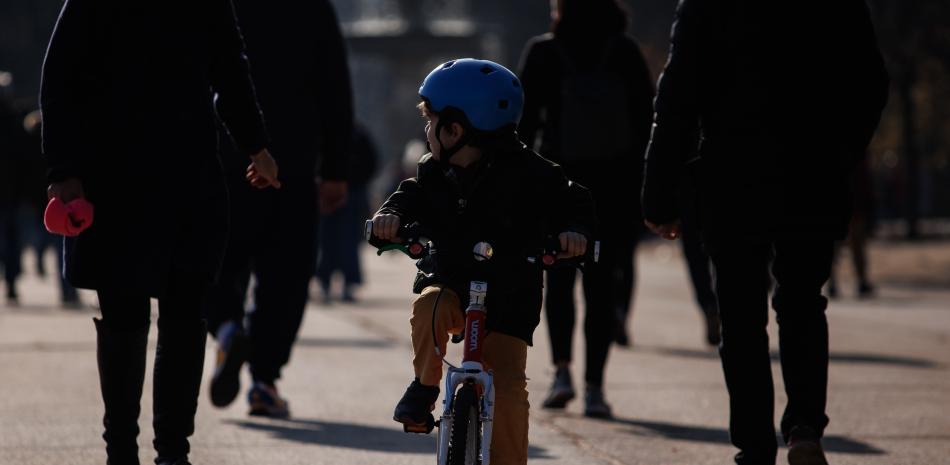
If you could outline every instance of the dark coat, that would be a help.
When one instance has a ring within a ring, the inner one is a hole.
[[[316,171],[325,179],[341,180],[347,178],[347,154],[353,128],[353,114],[351,88],[345,46],[335,12],[329,0],[287,1],[258,0],[234,0],[240,28],[246,43],[247,54],[252,63],[251,72],[260,106],[265,116],[270,142],[268,148],[279,165],[281,182],[293,184],[312,183]],[[228,172],[236,172],[238,181],[242,182],[246,163],[238,157],[228,156],[224,160]]]
[[[438,161],[427,155],[420,162],[417,177],[405,180],[377,213],[399,215],[404,223],[418,222],[430,230],[437,247],[436,275],[428,279],[420,273],[413,291],[420,292],[423,287],[434,284],[445,284],[457,292],[463,303],[467,305],[470,280],[486,277],[488,284],[488,329],[521,338],[531,344],[533,331],[539,323],[542,297],[542,269],[527,262],[526,257],[544,246],[545,237],[565,231],[578,231],[591,238],[594,226],[593,205],[587,189],[568,181],[560,167],[523,147],[487,157],[473,167],[445,172]],[[490,243],[495,251],[486,276],[474,269],[473,248],[481,240]]]
[[[216,110],[242,149],[242,160],[266,146],[266,136],[230,0],[137,2],[113,0],[67,0],[52,36],[44,67],[41,99],[44,121],[44,152],[48,160],[50,182],[78,176],[96,209],[93,227],[67,243],[65,274],[73,285],[88,289],[115,288],[163,296],[172,272],[189,279],[212,280],[219,266],[227,233],[226,192],[217,155]]]
[[[651,76],[638,44],[631,38],[619,33],[613,36],[590,38],[586,41],[568,42],[549,34],[536,37],[527,44],[520,67],[520,76],[525,94],[525,111],[519,127],[519,135],[526,144],[533,147],[540,133],[539,154],[561,165],[569,178],[589,188],[595,200],[601,234],[610,235],[619,232],[628,237],[642,224],[639,201],[631,201],[631,197],[638,196],[642,177],[642,157],[648,142],[652,120],[654,89]],[[563,159],[559,133],[572,128],[560,128],[563,85],[572,68],[588,70],[602,65],[605,71],[619,77],[626,90],[626,102],[628,114],[629,147],[602,160],[570,162]]]
[[[864,0],[772,2],[749,0],[681,0],[677,11],[668,63],[658,85],[654,130],[647,156],[642,200],[645,218],[655,223],[669,223],[677,219],[677,181],[685,174],[687,161],[696,177],[702,226],[707,238],[730,237],[779,238],[840,238],[845,234],[849,213],[848,173],[864,153],[876,128],[887,97],[888,80]],[[698,159],[696,134],[700,135]]]

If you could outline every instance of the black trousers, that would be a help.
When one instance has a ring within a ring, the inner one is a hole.
[[[242,180],[230,183],[232,228],[227,250],[218,282],[212,289],[206,308],[209,331],[214,335],[223,322],[232,321],[245,324],[250,343],[248,362],[253,379],[258,382],[272,383],[280,377],[282,367],[287,364],[302,321],[308,296],[308,286],[314,270],[316,219],[316,187],[311,179],[284,179],[282,189],[255,190]],[[253,272],[256,281],[251,309],[245,316],[245,306],[250,277]]]
[[[617,249],[628,250],[632,255],[632,248],[616,247],[612,242],[604,241],[601,246],[600,260],[597,264],[586,263],[582,276],[585,304],[584,330],[586,347],[585,382],[589,385],[599,387],[603,386],[604,371],[610,346],[614,338],[616,320],[615,300],[617,281],[614,276],[620,260],[629,260],[630,255],[623,256]],[[552,350],[552,360],[554,364],[572,361],[573,336],[576,319],[574,296],[576,268],[561,268],[547,271],[545,307]]]
[[[829,420],[825,414],[828,364],[828,327],[825,313],[827,301],[820,292],[829,276],[833,251],[833,241],[708,241],[716,272],[716,284],[722,328],[721,358],[730,400],[730,435],[732,443],[741,450],[735,461],[740,464],[774,464],[777,451],[773,413],[774,393],[767,331],[770,281],[769,268],[776,282],[771,304],[776,312],[779,329],[780,359],[788,402],[781,421],[781,430],[786,440],[793,427],[809,427],[820,437]]]
[[[708,318],[717,315],[717,301],[713,285],[710,257],[704,247],[701,231],[697,230],[696,226],[685,219],[682,224],[682,232],[681,245],[686,260],[695,299],[700,309]]]
[[[203,300],[208,286],[204,281],[181,279],[184,274],[173,272],[166,295],[159,298],[158,341],[154,366],[153,405],[154,446],[160,459],[178,459],[186,457],[190,450],[188,437],[192,435],[203,366],[206,329],[201,313]],[[145,372],[146,343],[151,312],[150,297],[118,288],[103,288],[97,290],[102,318],[98,323],[97,356],[105,411],[104,422],[109,464],[137,464],[137,445],[139,404]]]

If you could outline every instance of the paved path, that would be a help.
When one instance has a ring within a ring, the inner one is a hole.
[[[195,465],[433,464],[435,440],[430,436],[405,435],[390,419],[392,408],[410,378],[407,311],[412,266],[408,260],[390,256],[367,258],[369,283],[359,305],[311,305],[292,361],[280,386],[291,402],[293,420],[273,421],[247,418],[243,400],[222,411],[211,407],[203,387],[192,457]],[[540,465],[589,464],[621,465],[728,464],[734,451],[728,443],[726,399],[717,354],[702,344],[700,316],[693,303],[677,248],[649,245],[639,257],[640,277],[634,324],[634,350],[612,350],[606,389],[618,419],[611,422],[584,419],[577,401],[561,414],[532,409],[531,432],[531,462]],[[833,465],[933,465],[950,463],[950,292],[936,287],[926,291],[885,286],[875,301],[839,300],[829,310],[832,332],[832,355],[829,412],[832,420],[825,443]],[[22,282],[22,306],[0,306],[0,465],[89,465],[105,463],[100,433],[101,412],[94,353],[93,310],[69,311],[55,309],[52,283],[27,276]],[[531,403],[539,406],[550,378],[546,329],[542,326],[529,356]],[[141,443],[143,464],[151,462],[150,399],[144,396]],[[206,373],[210,373],[212,344],[208,345]],[[582,367],[576,366],[575,379],[580,377]]]

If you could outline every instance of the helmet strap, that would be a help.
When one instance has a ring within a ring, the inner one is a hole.
[[[440,117],[435,129],[436,139],[440,146],[439,159],[444,168],[447,168],[452,157],[458,153],[469,142],[470,138],[469,132],[467,130],[453,147],[447,148],[443,143],[441,137],[442,130],[446,125],[446,120]],[[447,122],[451,124],[452,120]]]

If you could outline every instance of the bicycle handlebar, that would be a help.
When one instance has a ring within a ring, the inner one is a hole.
[[[396,234],[400,242],[384,240],[373,235],[373,221],[370,219],[365,222],[364,238],[371,245],[378,249],[378,255],[390,250],[396,250],[404,253],[411,258],[418,260],[426,256],[435,248],[427,229],[417,222],[399,227]],[[535,264],[545,269],[562,268],[572,266],[577,267],[589,262],[595,263],[599,261],[600,249],[600,241],[587,241],[587,249],[583,255],[570,258],[557,258],[561,250],[559,237],[549,236],[540,252],[526,257],[528,263]]]

